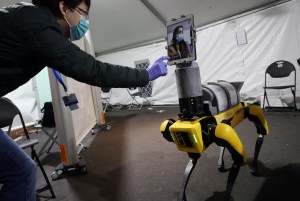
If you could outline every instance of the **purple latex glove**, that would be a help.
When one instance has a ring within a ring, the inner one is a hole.
[[[156,79],[161,76],[165,76],[167,73],[167,65],[164,61],[164,60],[168,60],[171,58],[167,56],[164,56],[156,60],[152,66],[147,68],[148,73],[149,77],[149,80],[152,81]]]

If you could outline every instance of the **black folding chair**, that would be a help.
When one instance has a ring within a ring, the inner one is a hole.
[[[128,110],[141,110],[142,106],[143,106],[145,101],[147,101],[149,105],[152,105],[148,98],[151,97],[152,91],[152,84],[150,81],[146,86],[142,87],[134,88],[127,88],[127,90],[132,99],[131,103],[128,108]],[[150,63],[149,59],[143,59],[134,62],[136,69],[146,69],[149,67]],[[140,102],[136,99],[140,99],[141,97],[142,101]]]
[[[145,89],[144,92],[142,87],[137,87],[139,88],[127,88],[127,91],[129,95],[130,95],[132,99],[130,104],[128,108],[128,110],[141,110],[141,109],[143,106],[145,101],[148,102],[149,105],[152,105],[150,101],[147,97],[149,97],[149,96],[146,92],[145,94]],[[140,102],[136,99],[141,98],[142,100]]]
[[[110,107],[111,107],[110,100],[112,91],[111,88],[101,88],[102,93],[101,94],[102,103],[104,114],[109,106]]]
[[[8,99],[1,96],[0,101],[0,127],[3,128],[8,126],[8,129],[7,133],[8,135],[11,131],[13,121],[16,116],[19,116],[25,135],[25,139],[20,140],[18,141],[18,145],[23,149],[31,148],[31,155],[32,159],[36,161],[45,179],[46,183],[46,184],[43,188],[39,189],[37,189],[36,193],[37,195],[42,192],[46,190],[50,190],[53,199],[54,198],[56,197],[52,187],[46,174],[42,164],[41,163],[37,154],[34,147],[39,143],[38,139],[30,139],[29,135],[24,122],[22,115],[20,111],[14,103]]]
[[[267,94],[267,90],[275,90],[290,89],[292,93],[294,102],[294,111],[295,113],[297,109],[296,104],[295,92],[296,94],[296,70],[293,64],[287,61],[281,60],[282,61],[277,61],[268,66],[265,72],[265,76],[264,93],[263,107],[265,110],[265,100],[267,100],[268,107],[271,109],[268,98]],[[288,84],[281,84],[283,83],[283,79],[288,77],[292,77],[292,78]],[[295,76],[290,76],[293,72]]]

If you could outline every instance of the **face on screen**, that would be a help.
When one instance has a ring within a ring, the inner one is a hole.
[[[167,33],[168,35],[167,40],[168,48],[167,46],[168,51],[168,55],[171,59],[169,60],[170,64],[181,63],[186,61],[190,61],[195,60],[195,56],[194,41],[192,36],[193,28],[193,22],[191,18],[183,19],[181,18],[177,20],[179,21],[174,21],[170,22],[167,26]]]

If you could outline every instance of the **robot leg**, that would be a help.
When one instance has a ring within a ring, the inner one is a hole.
[[[233,160],[239,164],[243,164],[247,162],[247,158],[245,150],[238,136],[232,127],[228,125],[223,123],[219,123],[216,127],[215,129],[214,142],[218,145],[227,148],[231,154]]]
[[[234,162],[231,168],[230,169],[230,170],[227,182],[226,190],[225,201],[229,201],[230,200],[230,196],[236,179],[238,175],[240,168],[240,164],[239,164],[235,162]]]
[[[264,135],[259,135],[256,141],[255,151],[254,155],[254,159],[253,160],[251,165],[250,163],[250,171],[252,175],[257,175],[257,165],[258,157],[261,147],[263,143],[264,137]]]
[[[264,135],[268,135],[269,131],[268,125],[264,114],[262,110],[261,109],[259,104],[253,104],[248,107],[248,111],[246,111],[246,115],[250,121],[252,121],[255,125],[257,129],[257,133],[260,134]]]
[[[201,153],[188,153],[189,157],[191,158],[189,162],[186,167],[183,181],[180,192],[179,196],[178,201],[187,201],[186,195],[185,191],[190,177],[195,167],[197,162],[201,155],[199,154]]]
[[[220,146],[227,148],[231,154],[232,158],[234,162],[230,170],[227,182],[226,191],[226,199],[224,200],[228,200],[230,199],[230,195],[239,172],[240,168],[240,166],[247,162],[247,158],[246,153],[244,148],[239,138],[236,133],[232,127],[228,125],[223,123],[220,123],[216,126],[215,131],[215,143]]]
[[[224,171],[225,165],[224,167],[224,162],[223,158],[225,150],[225,149],[226,148],[221,146],[220,148],[220,152],[217,166],[219,171],[222,172]]]
[[[259,135],[256,141],[255,149],[254,158],[251,165],[250,166],[250,172],[254,175],[258,174],[257,173],[257,164],[258,158],[262,144],[263,144],[265,134],[266,135],[268,135],[269,131],[267,122],[263,112],[258,104],[253,104],[249,106],[248,111],[246,114],[249,120],[253,122],[255,125],[257,129],[257,132]]]

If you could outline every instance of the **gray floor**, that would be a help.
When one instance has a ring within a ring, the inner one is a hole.
[[[80,201],[171,201],[177,200],[185,168],[189,159],[186,153],[178,151],[175,144],[166,141],[161,135],[159,129],[162,122],[169,118],[176,118],[178,111],[178,107],[155,107],[151,109],[144,107],[142,111],[131,111],[123,110],[106,112],[106,119],[111,122],[112,127],[110,131],[102,131],[97,134],[89,147],[81,153],[82,158],[86,160],[88,173],[84,175],[76,174],[64,174],[62,178],[51,182],[57,197],[56,199],[48,199],[49,192],[43,192],[39,200]],[[266,116],[269,125],[270,133],[265,139],[259,158],[259,174],[256,178],[250,174],[247,164],[242,167],[234,187],[231,200],[238,201],[295,201],[300,199],[300,145],[300,114],[298,110],[296,118],[289,112],[268,112]],[[187,201],[218,201],[223,199],[228,173],[222,173],[218,171],[216,165],[220,148],[213,143],[202,155],[191,177],[187,190]],[[249,159],[253,158],[254,146],[257,136],[255,126],[246,119],[235,128],[246,149]],[[41,157],[49,177],[60,161],[59,153],[56,144],[51,152]],[[232,162],[230,155],[226,151],[225,158],[225,165],[229,168]],[[38,186],[44,185],[44,181],[39,172]],[[37,135],[42,142],[45,138],[42,132]]]

